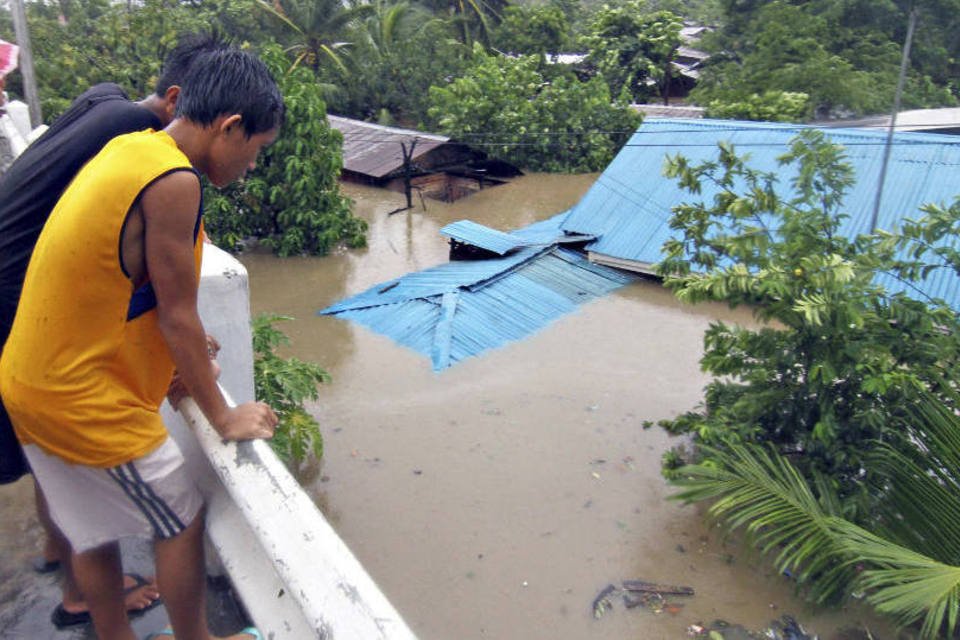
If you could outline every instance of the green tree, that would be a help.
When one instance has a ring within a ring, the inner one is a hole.
[[[426,116],[428,90],[431,85],[459,74],[465,65],[464,46],[455,39],[447,22],[433,16],[421,6],[402,2],[392,4],[377,1],[374,12],[365,19],[363,37],[358,39],[350,60],[350,80],[339,95],[330,99],[330,108],[340,114],[390,125],[398,121],[415,126]]]
[[[263,153],[258,166],[245,180],[223,191],[205,189],[206,229],[213,239],[224,246],[235,248],[247,237],[258,237],[280,255],[325,254],[341,242],[353,248],[365,245],[366,222],[352,215],[349,200],[341,194],[338,180],[342,164],[342,135],[328,124],[320,87],[309,71],[302,67],[289,69],[289,61],[278,45],[270,45],[261,50],[261,57],[277,79],[286,104],[286,121],[277,140]]]
[[[780,122],[804,122],[812,115],[808,94],[779,91],[768,91],[761,94],[751,94],[736,102],[723,102],[719,100],[711,101],[706,108],[706,116],[712,118]]]
[[[489,153],[533,170],[556,171],[597,171],[605,167],[639,124],[641,117],[625,105],[612,103],[606,84],[598,77],[582,83],[571,76],[560,76],[547,83],[539,70],[540,60],[535,55],[515,58],[487,54],[477,45],[474,51],[474,62],[464,75],[445,86],[431,86],[429,115],[441,131],[464,142],[484,145]]]
[[[499,21],[502,10],[509,4],[509,0],[420,0],[421,4],[429,9],[435,15],[448,21],[460,42],[470,47],[475,43],[489,45],[491,33]]]
[[[494,44],[502,51],[515,54],[538,55],[545,59],[548,55],[562,52],[567,40],[570,28],[566,16],[560,8],[555,6],[526,6],[512,5],[504,10],[503,19],[494,33]]]
[[[34,50],[34,59],[44,115],[48,122],[64,111],[78,94],[93,84],[110,81],[119,84],[135,100],[152,93],[164,58],[182,34],[210,30],[212,24],[217,25],[223,35],[242,41],[254,33],[262,35],[263,29],[255,19],[254,0],[213,0],[194,6],[168,0],[146,0],[136,3],[112,3],[101,0],[86,0],[82,2],[27,3],[28,17]],[[0,34],[11,40],[13,33],[4,33],[5,24],[0,20]]]
[[[721,145],[718,160],[691,167],[681,156],[670,158],[666,172],[697,197],[705,183],[715,192],[709,201],[676,206],[670,224],[677,235],[664,245],[665,258],[658,268],[666,283],[683,302],[718,301],[732,305],[749,304],[763,324],[755,329],[715,322],[705,334],[701,367],[713,376],[706,389],[703,407],[662,423],[671,433],[693,433],[694,444],[721,450],[748,443],[761,443],[791,457],[808,480],[818,473],[830,478],[844,504],[855,510],[854,519],[870,512],[878,499],[865,491],[861,475],[870,470],[864,442],[885,442],[898,449],[907,444],[909,432],[902,409],[920,389],[940,397],[949,388],[960,350],[957,315],[943,302],[918,300],[889,291],[874,280],[881,271],[915,286],[934,269],[956,270],[960,261],[941,241],[956,231],[960,202],[949,209],[926,207],[926,217],[895,234],[875,233],[849,238],[841,234],[843,194],[854,178],[838,147],[828,144],[820,131],[806,131],[794,140],[779,173],[792,175],[793,197],[777,186],[777,174],[754,171],[727,145]]]
[[[258,5],[276,19],[291,32],[288,49],[295,56],[293,67],[304,63],[318,75],[325,60],[344,72],[348,70],[339,52],[352,43],[345,39],[352,32],[359,28],[360,21],[374,10],[370,4],[348,5],[336,0],[259,0]]]
[[[904,108],[948,106],[956,103],[955,86],[950,83],[957,77],[960,43],[955,35],[960,23],[960,3],[955,0],[779,0],[770,3],[754,0],[722,0],[725,16],[721,30],[704,40],[703,47],[716,53],[705,68],[692,98],[702,105],[712,102],[742,102],[745,96],[770,90],[807,93],[817,116],[888,112],[892,105],[909,13],[916,6],[919,16],[902,103]]]
[[[581,37],[581,43],[588,51],[587,63],[609,84],[611,94],[633,101],[645,101],[648,97],[660,95],[666,101],[670,77],[670,66],[681,43],[680,34],[682,23],[679,17],[668,11],[646,13],[642,0],[629,0],[621,6],[611,7],[606,5],[596,13],[587,34]]]

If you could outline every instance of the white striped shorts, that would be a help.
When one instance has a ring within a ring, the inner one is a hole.
[[[71,543],[74,552],[80,553],[126,537],[136,536],[166,539],[181,533],[196,517],[203,505],[203,500],[192,478],[185,468],[182,454],[174,441],[168,437],[164,443],[149,454],[125,464],[106,469],[73,464],[46,453],[35,445],[25,445],[23,449],[50,508],[51,517]]]

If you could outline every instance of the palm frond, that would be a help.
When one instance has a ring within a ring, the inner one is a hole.
[[[912,549],[950,565],[960,565],[960,418],[940,399],[924,397],[907,409],[912,418],[908,444],[895,447],[885,443],[878,445],[869,459],[876,472],[877,493],[885,498],[881,503],[882,521],[889,538]]]
[[[263,0],[258,0],[257,4],[264,10],[287,26],[295,32],[302,35],[304,32],[297,24],[290,20],[284,12],[270,3]]]
[[[763,553],[776,553],[773,562],[778,571],[793,573],[799,582],[809,588],[809,598],[820,603],[840,599],[855,577],[854,569],[845,561],[844,551],[834,538],[832,522],[838,518],[831,510],[835,500],[819,501],[798,471],[784,458],[754,445],[733,445],[725,450],[710,450],[710,457],[715,465],[693,465],[680,469],[674,482],[684,490],[671,497],[687,501],[713,500],[708,512],[712,517],[722,520],[732,529],[742,528]]]
[[[948,638],[953,636],[960,613],[960,566],[951,566],[882,538],[848,522],[838,521],[833,523],[842,547],[853,557],[868,566],[858,580],[858,585],[868,592],[867,599],[878,611],[891,615],[904,627],[922,621],[921,636],[930,639],[937,638],[944,627]]]

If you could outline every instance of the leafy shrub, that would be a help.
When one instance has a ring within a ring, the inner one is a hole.
[[[284,461],[295,466],[303,462],[309,451],[319,459],[323,454],[323,441],[318,422],[304,408],[304,402],[318,399],[317,384],[331,381],[329,374],[316,364],[302,361],[296,358],[282,358],[275,353],[278,347],[289,343],[287,336],[273,326],[275,322],[289,320],[293,318],[277,315],[260,315],[253,320],[254,373],[256,397],[270,405],[280,418],[271,446]]]
[[[286,104],[286,121],[277,140],[263,152],[256,169],[243,181],[221,191],[208,187],[204,193],[207,231],[217,244],[236,249],[243,240],[250,237],[259,238],[279,255],[325,254],[342,242],[352,248],[365,246],[366,222],[352,215],[349,200],[340,191],[338,179],[342,165],[342,135],[328,124],[321,88],[309,70],[303,67],[289,68],[290,62],[278,45],[270,44],[259,53],[277,79]]]

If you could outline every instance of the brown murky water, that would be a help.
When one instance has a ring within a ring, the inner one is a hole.
[[[641,422],[671,416],[696,405],[706,379],[698,367],[702,333],[713,318],[750,323],[750,315],[715,306],[683,307],[656,283],[640,282],[581,308],[531,337],[435,373],[426,358],[350,322],[314,315],[316,310],[384,280],[447,261],[447,243],[437,230],[448,222],[466,218],[506,231],[542,219],[573,205],[597,176],[530,175],[450,205],[429,201],[425,210],[386,215],[402,203],[401,195],[365,187],[347,186],[358,213],[370,222],[369,249],[320,258],[278,259],[257,252],[241,257],[250,272],[253,312],[277,312],[297,318],[282,326],[294,342],[288,353],[320,363],[334,375],[315,410],[325,436],[326,454],[320,470],[306,483],[329,519],[422,639],[665,639],[686,637],[687,626],[720,618],[758,630],[783,613],[792,613],[823,639],[837,637],[838,628],[868,626],[876,639],[895,635],[860,608],[826,612],[811,609],[793,596],[790,581],[769,571],[747,550],[720,542],[695,509],[665,499],[672,491],[659,476],[659,459],[671,442],[660,429],[642,430]],[[697,595],[673,600],[684,606],[659,613],[641,609],[626,610],[619,601],[598,621],[591,614],[591,600],[605,585],[632,578],[692,586]]]

